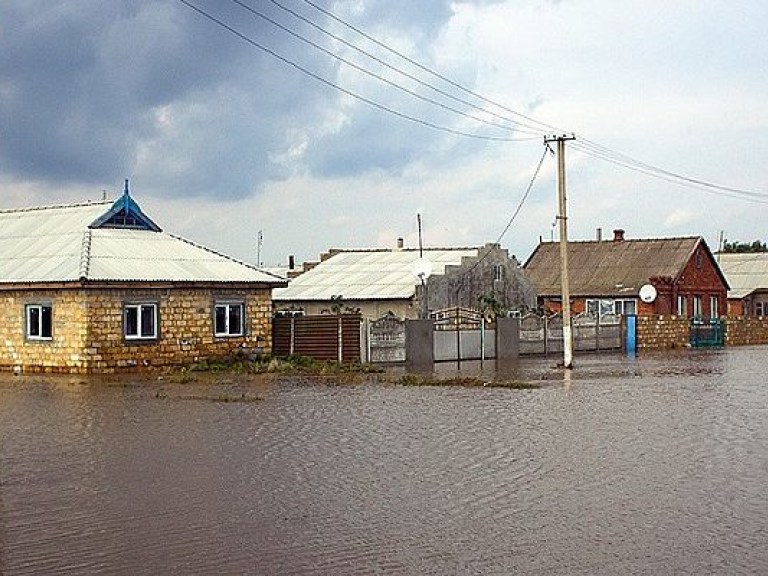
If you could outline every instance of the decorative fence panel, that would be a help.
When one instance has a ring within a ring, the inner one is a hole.
[[[280,356],[297,355],[305,356],[319,360],[346,362],[361,361],[361,343],[360,332],[362,318],[358,315],[343,314],[343,315],[293,316],[276,317],[273,321],[273,342],[274,354]]]

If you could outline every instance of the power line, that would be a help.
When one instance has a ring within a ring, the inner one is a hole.
[[[499,114],[493,111],[450,93],[394,65],[334,33],[294,10],[285,6],[277,0],[268,0],[274,5],[334,40],[367,57],[379,64],[420,85],[456,102],[460,103],[494,117],[517,126],[517,131],[539,135],[543,132],[538,129],[533,129],[524,123]]]
[[[186,0],[178,0],[178,1],[247,43],[320,82],[343,93],[380,110],[405,120],[437,130],[459,136],[488,141],[507,142],[530,140],[530,138],[519,138],[483,135],[470,133],[439,125],[429,121],[418,118],[396,110],[343,87],[313,72],[292,60],[263,45],[242,33],[218,18]]]
[[[627,169],[642,173],[648,176],[718,195],[763,203],[761,199],[768,199],[768,194],[716,184],[700,179],[690,177],[660,168],[615,151],[582,137],[579,144],[574,147],[589,155]],[[343,26],[353,31],[377,46],[400,58],[419,69],[478,99],[547,130],[561,133],[566,131],[521,113],[501,103],[490,99],[422,64],[384,43],[311,0],[301,0]]]
[[[467,118],[504,130],[513,130],[510,126],[503,125],[481,118],[447,105],[409,89],[361,66],[339,55],[294,31],[259,11],[239,0],[230,0],[257,17],[266,21],[308,45],[364,74],[418,99]],[[282,5],[272,0],[279,7],[284,8]]]

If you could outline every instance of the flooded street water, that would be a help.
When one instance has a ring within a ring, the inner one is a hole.
[[[523,376],[542,385],[539,389],[404,387],[391,384],[337,385],[285,380],[259,384],[173,384],[155,381],[89,382],[83,379],[0,375],[0,575],[76,574],[415,574],[585,574],[767,574],[768,570],[768,390],[764,367],[768,348],[752,347],[639,356],[578,356],[570,379],[551,367],[557,359],[522,361]]]

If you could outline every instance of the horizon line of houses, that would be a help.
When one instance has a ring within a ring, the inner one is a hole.
[[[352,310],[371,320],[390,314],[401,318],[421,318],[447,308],[487,306],[492,312],[541,310],[560,311],[559,243],[541,241],[523,265],[498,244],[470,247],[414,249],[404,247],[401,240],[394,249],[333,249],[297,270],[291,258],[284,277],[163,231],[131,197],[126,179],[124,191],[117,200],[0,211],[0,369],[81,372],[109,372],[127,368],[192,363],[208,357],[272,352],[272,319],[275,312],[316,314]],[[609,240],[569,241],[570,281],[573,312],[594,315],[664,315],[715,317],[730,315],[768,315],[768,254],[713,254],[701,236],[629,240],[619,228]]]

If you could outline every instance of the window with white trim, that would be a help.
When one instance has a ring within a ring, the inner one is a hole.
[[[636,314],[636,301],[632,299],[618,299],[614,300],[608,299],[587,299],[585,311],[589,315],[593,317],[598,318],[610,315],[632,315]]]
[[[714,296],[710,296],[710,318],[719,318],[719,300],[718,296],[712,295]]]
[[[158,323],[158,307],[156,303],[124,304],[124,335],[127,340],[154,339],[158,337],[157,329]]]
[[[214,320],[215,332],[215,336],[220,337],[242,336],[244,333],[244,303],[215,303],[215,316]]]
[[[698,295],[694,295],[692,299],[692,312],[694,318],[701,318],[703,313],[702,304],[702,297]]]
[[[504,277],[504,269],[503,265],[499,264],[495,264],[493,267],[494,275],[494,281],[502,281]]]
[[[677,295],[677,316],[687,316],[686,296],[681,295]]]
[[[26,335],[29,340],[52,340],[52,306],[49,304],[30,304],[26,306]]]

